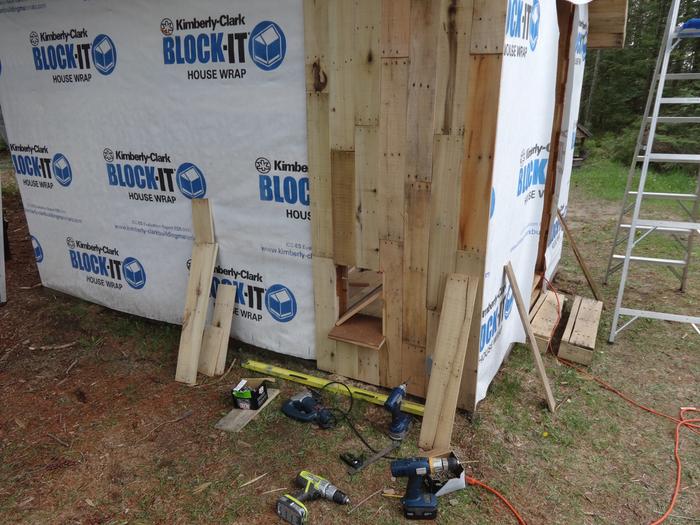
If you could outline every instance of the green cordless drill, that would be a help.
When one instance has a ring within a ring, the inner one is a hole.
[[[302,488],[302,491],[294,495],[286,494],[278,499],[276,509],[279,516],[287,522],[296,525],[304,525],[308,523],[308,518],[309,512],[304,503],[306,501],[311,501],[321,497],[340,504],[346,504],[350,503],[350,499],[336,487],[327,480],[319,476],[313,474],[307,471],[301,471],[296,478],[296,484]]]

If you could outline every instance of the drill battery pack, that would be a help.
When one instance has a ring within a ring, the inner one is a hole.
[[[293,525],[304,525],[308,524],[308,509],[303,503],[296,498],[288,494],[286,494],[278,499],[276,509],[278,516],[287,522]]]
[[[432,520],[436,519],[438,512],[437,498],[434,494],[426,493],[417,498],[415,498],[410,500],[402,499],[404,515],[407,519],[414,520]]]

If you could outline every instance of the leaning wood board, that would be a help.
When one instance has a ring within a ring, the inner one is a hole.
[[[192,199],[193,230],[195,235],[185,306],[175,379],[180,382],[191,384],[196,384],[198,368],[209,301],[209,295],[218,248],[217,244],[213,243],[214,237],[213,223],[210,204],[208,199]]]
[[[563,335],[558,354],[561,358],[581,364],[588,365],[592,362],[603,304],[602,302],[575,296],[570,317]]]
[[[441,315],[436,340],[423,420],[419,442],[419,446],[424,449],[446,448],[450,445],[463,369],[478,286],[478,279],[461,274],[451,274],[446,283]]]
[[[235,301],[236,287],[222,284],[217,287],[217,293],[211,325],[205,327],[199,362],[198,371],[209,376],[222,375],[224,372]]]
[[[554,413],[556,409],[556,404],[554,398],[538,346],[537,341],[534,335],[530,324],[527,310],[511,264],[509,261],[505,267],[505,271],[509,282],[512,288],[514,297],[520,318],[531,347],[536,367],[544,388],[547,404],[550,411]]]

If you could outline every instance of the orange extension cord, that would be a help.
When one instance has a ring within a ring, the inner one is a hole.
[[[469,485],[475,485],[481,487],[490,492],[499,498],[513,514],[517,520],[520,525],[527,525],[524,520],[512,504],[499,492],[493,488],[478,480],[472,477],[466,476],[466,480]]]
[[[694,407],[681,407],[677,418],[645,406],[635,401],[611,385],[570,362],[557,356],[559,362],[575,370],[580,374],[594,381],[603,388],[617,395],[630,404],[644,411],[669,420],[676,424],[675,433],[674,455],[676,463],[676,477],[674,489],[669,505],[665,513],[658,520],[654,521],[649,525],[658,525],[662,523],[670,516],[679,496],[682,471],[682,464],[679,452],[680,444],[680,431],[682,427],[686,427],[696,434],[700,436],[700,418],[685,419],[685,415],[688,411],[700,414],[700,410]],[[551,347],[554,333],[561,317],[561,306],[558,291],[547,279],[543,277],[546,284],[556,294],[558,318],[550,338],[548,349],[554,353]],[[516,512],[516,516],[522,525],[521,519]]]

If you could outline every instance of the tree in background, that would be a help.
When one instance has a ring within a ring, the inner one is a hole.
[[[636,135],[652,80],[656,58],[661,45],[671,0],[629,0],[629,8],[626,45],[622,50],[598,50],[589,54],[583,90],[583,99],[581,121],[597,134],[608,132],[618,134],[633,128]],[[700,38],[683,43],[670,66],[671,72],[700,72]],[[670,84],[666,92],[675,95],[700,96],[700,81]],[[700,17],[700,0],[682,0],[679,21]],[[681,137],[691,140],[698,137],[698,128],[680,130]]]

